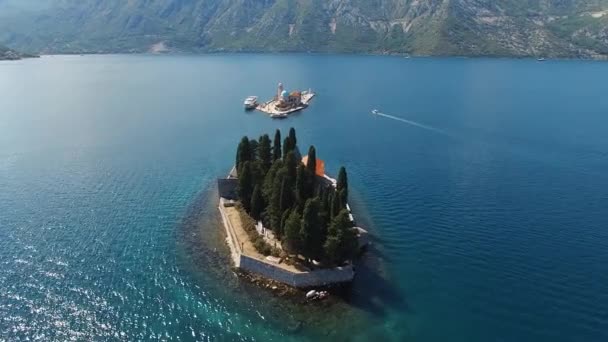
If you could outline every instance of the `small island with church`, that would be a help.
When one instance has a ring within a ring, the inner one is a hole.
[[[257,96],[248,96],[244,103],[246,109],[250,110],[255,109],[268,114],[272,118],[285,118],[289,115],[307,108],[315,94],[311,89],[303,91],[292,91],[290,92],[285,89],[282,83],[279,83],[277,89],[276,94],[272,99],[261,104],[257,102]]]
[[[226,178],[218,179],[219,208],[234,266],[241,272],[296,288],[315,288],[351,282],[355,274],[353,260],[368,242],[368,232],[357,226],[348,203],[349,190],[346,169],[341,167],[336,180],[325,173],[325,163],[317,157],[315,146],[310,146],[307,156],[300,156],[295,130],[291,128],[287,137],[282,142],[281,132],[276,130],[273,142],[267,133],[256,139],[242,138],[238,146],[235,165]],[[306,297],[317,297],[325,292],[310,291]]]

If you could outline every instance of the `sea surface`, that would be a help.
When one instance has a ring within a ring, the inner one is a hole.
[[[124,341],[147,340],[188,341],[351,341],[477,342],[498,341],[608,341],[608,66],[606,62],[415,58],[327,55],[242,55],[186,56],[53,56],[14,62],[0,62],[0,341]],[[302,150],[313,144],[330,174],[346,166],[353,191],[351,199],[358,222],[373,234],[373,245],[358,263],[356,281],[341,300],[306,306],[295,299],[279,298],[236,277],[226,265],[230,259],[218,224],[216,178],[226,175],[234,161],[236,144],[243,135],[256,136],[295,126]],[[284,120],[272,120],[258,112],[243,112],[242,101],[248,95],[271,98],[279,81],[289,89],[312,89],[319,93],[308,110]]]

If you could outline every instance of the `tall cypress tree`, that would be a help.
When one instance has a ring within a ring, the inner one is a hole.
[[[250,209],[252,218],[258,221],[261,219],[262,212],[264,208],[264,204],[262,194],[262,192],[259,185],[255,185],[252,195]]]
[[[272,159],[271,142],[269,136],[266,134],[260,137],[258,145],[258,152],[257,150],[258,159],[260,162],[265,174],[270,168],[272,163]]]
[[[285,224],[284,231],[284,241],[288,250],[293,253],[297,254],[300,253],[301,249],[300,231],[301,225],[301,218],[298,212],[294,210],[292,210]]]
[[[290,138],[288,137],[287,136],[284,140],[283,145],[283,159],[285,159],[288,154],[288,153],[292,151],[291,142]]]
[[[296,135],[294,127],[290,128],[289,135],[285,138],[283,146],[283,157],[285,158],[289,152],[295,151],[297,144],[297,140]]]
[[[297,168],[296,179],[295,189],[296,197],[296,203],[299,211],[303,210],[305,202],[308,198],[306,190],[307,182],[307,173],[306,169],[303,164],[299,164]]]
[[[336,217],[339,213],[342,208],[341,206],[341,202],[340,197],[338,193],[334,191],[332,191],[331,199],[331,203],[330,218],[332,219]]]
[[[290,151],[285,158],[284,164],[286,171],[286,176],[290,186],[296,185],[295,184],[297,173],[297,168],[300,163],[298,161],[293,151]]]
[[[281,144],[281,134],[279,129],[277,129],[275,133],[273,147],[273,153],[272,158],[273,162],[281,158],[282,153]]]
[[[250,155],[249,159],[250,161],[254,161],[257,160],[257,153],[258,145],[258,141],[254,139],[250,139],[249,142],[249,147]]]
[[[284,235],[286,224],[287,221],[292,211],[293,210],[289,209],[285,211],[284,211],[282,216],[281,219],[279,228],[275,231],[275,235],[280,241]]]
[[[339,171],[336,188],[338,194],[340,194],[341,200],[344,207],[346,206],[348,199],[348,179],[345,167],[341,167]]]
[[[266,203],[270,203],[270,199],[272,195],[272,191],[275,178],[277,174],[283,167],[283,162],[279,159],[272,163],[271,167],[266,174],[264,179],[263,194],[265,198]]]
[[[251,153],[249,141],[248,137],[244,136],[239,144],[237,149],[236,164],[237,171],[240,171],[241,166],[247,161],[251,160]]]
[[[352,224],[349,218],[349,214],[347,210],[342,210],[332,221],[328,229],[327,238],[324,244],[324,249],[325,255],[328,261],[333,264],[339,264],[354,257],[356,254],[358,247],[358,243],[356,233],[352,228]]]
[[[243,206],[248,213],[250,211],[251,199],[252,194],[254,185],[253,180],[253,176],[251,168],[251,162],[247,161],[242,165],[239,175],[238,180],[238,192],[239,198]]]
[[[293,191],[286,177],[283,177],[282,184],[281,183],[280,204],[280,209],[281,215],[286,210],[291,208],[293,204]]]
[[[279,171],[273,180],[271,193],[270,196],[270,202],[267,210],[270,217],[270,226],[279,239],[281,236],[281,217],[283,212],[281,209],[281,190],[284,176],[282,172]]]
[[[316,173],[316,167],[317,163],[316,156],[316,150],[314,146],[310,146],[308,153],[308,159],[306,167],[310,174],[315,175]]]
[[[293,149],[294,147],[294,150],[297,145],[297,141],[295,128],[291,127],[289,131],[289,136]]]
[[[320,217],[320,205],[319,201],[316,197],[315,199],[309,199],[306,203],[303,213],[302,220],[302,226],[300,232],[300,238],[302,250],[302,254],[308,259],[315,259],[319,260],[322,256],[323,251],[324,237],[322,233],[322,223]]]

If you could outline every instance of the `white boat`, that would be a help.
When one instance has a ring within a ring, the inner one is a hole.
[[[278,119],[287,118],[288,116],[288,114],[286,113],[275,113],[270,115],[271,118],[280,118]]]
[[[542,58],[538,58],[537,61],[542,62],[546,61],[546,59],[541,57]]]
[[[244,104],[245,109],[249,110],[254,109],[256,108],[258,104],[257,101],[257,97],[255,96],[250,96],[245,99]]]
[[[379,111],[377,109],[373,109],[372,112],[372,114],[377,115],[379,114]]]

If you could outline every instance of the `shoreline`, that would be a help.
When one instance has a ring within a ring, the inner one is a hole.
[[[154,53],[147,51],[136,52],[122,51],[105,51],[101,52],[70,52],[42,53],[37,57],[52,56],[86,56],[91,55],[104,56],[121,55],[126,56],[130,55],[137,56],[203,56],[226,55],[250,55],[254,54],[263,55],[305,55],[328,56],[345,56],[362,57],[367,56],[386,57],[418,59],[465,59],[482,60],[486,59],[495,60],[525,60],[536,61],[540,56],[524,55],[526,56],[514,55],[431,55],[425,54],[381,52],[376,53],[366,52],[322,52],[318,51],[314,52],[300,51],[205,51],[201,52],[179,51],[172,51],[160,53]],[[604,56],[588,57],[565,56],[553,57],[544,57],[549,61],[575,61],[608,62],[608,55]]]

